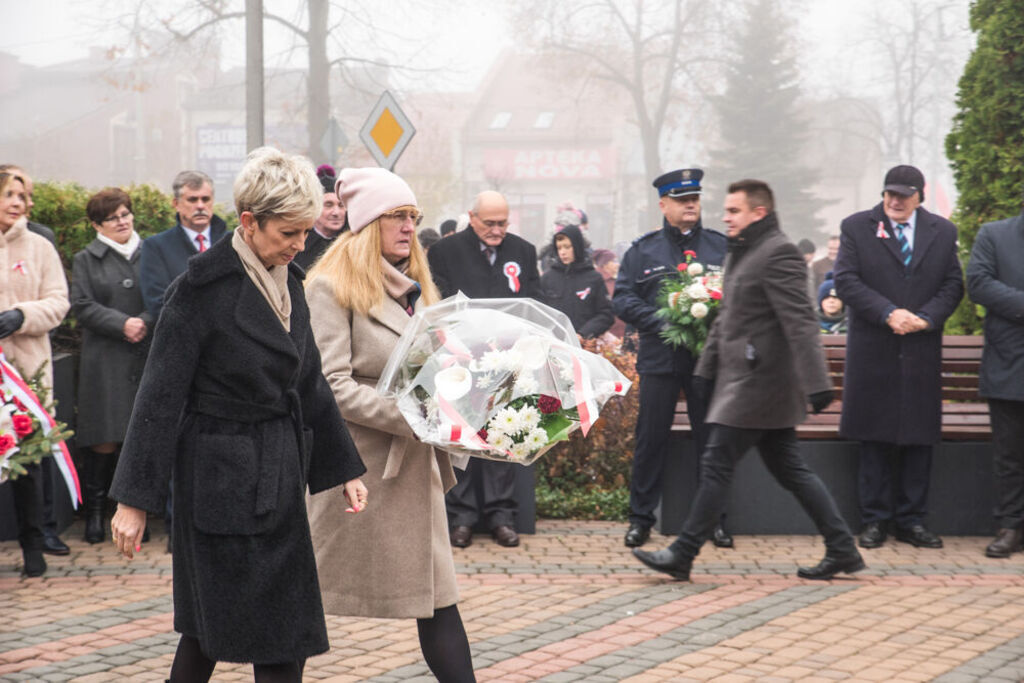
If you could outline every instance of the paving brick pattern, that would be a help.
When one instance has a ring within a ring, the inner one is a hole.
[[[1024,554],[999,561],[983,557],[985,538],[948,538],[940,551],[892,543],[864,554],[870,568],[860,574],[827,582],[806,582],[795,577],[796,566],[815,563],[824,551],[818,538],[807,536],[738,536],[736,550],[705,549],[689,583],[672,581],[640,566],[622,545],[623,524],[541,521],[536,535],[524,536],[521,548],[505,549],[478,535],[470,548],[455,550],[461,595],[460,608],[470,639],[478,681],[570,682],[743,681],[937,681],[945,683],[1024,681]],[[162,681],[167,675],[178,637],[172,632],[171,564],[160,535],[131,562],[117,557],[109,543],[93,547],[81,541],[79,524],[64,535],[73,551],[69,557],[48,557],[49,571],[40,580],[20,577],[21,554],[13,541],[0,544],[0,681]],[[358,619],[328,615],[332,651],[307,662],[306,681],[434,681],[420,655],[414,620]],[[251,681],[249,665],[218,664],[214,681]],[[648,548],[662,547],[669,540],[656,536]]]

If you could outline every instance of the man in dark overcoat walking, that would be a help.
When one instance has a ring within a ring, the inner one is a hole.
[[[652,183],[659,193],[659,207],[663,214],[663,227],[637,238],[623,257],[616,281],[613,302],[616,314],[639,332],[639,342],[636,369],[640,377],[639,411],[636,428],[636,446],[631,470],[629,523],[624,540],[626,547],[639,547],[648,540],[662,492],[662,480],[676,404],[681,390],[685,395],[695,451],[700,456],[706,440],[704,418],[707,408],[707,397],[694,390],[692,380],[696,357],[684,346],[675,349],[659,336],[666,321],[657,315],[659,295],[666,277],[677,272],[677,266],[685,261],[685,251],[696,252],[694,261],[706,267],[721,266],[726,254],[726,237],[722,233],[703,226],[701,213],[702,169],[692,168],[671,171],[656,178]],[[733,541],[720,523],[715,529],[713,540],[718,547],[732,547]]]
[[[1024,520],[1024,212],[1012,218],[984,224],[977,235],[967,269],[967,291],[974,303],[985,307],[984,344],[980,374],[979,394],[988,399],[992,430],[995,495],[995,514],[999,530],[995,539],[986,547],[985,555],[1002,559],[1021,549]]]
[[[770,474],[799,501],[825,539],[826,555],[817,566],[797,569],[800,578],[828,579],[840,572],[855,573],[865,566],[850,532],[827,488],[801,457],[795,427],[805,419],[808,402],[817,414],[834,399],[816,319],[807,291],[806,263],[798,250],[782,233],[775,213],[773,195],[768,185],[760,180],[745,180],[730,184],[724,208],[730,247],[725,263],[722,305],[695,371],[696,377],[715,382],[706,420],[711,427],[702,459],[702,478],[679,537],[667,548],[653,553],[635,548],[632,553],[645,565],[681,580],[688,580],[694,558],[708,538],[724,504],[737,462],[755,445]]]
[[[471,298],[528,297],[541,300],[536,248],[518,235],[508,233],[509,209],[506,199],[498,192],[484,191],[477,196],[469,213],[470,225],[450,238],[442,240],[429,249],[428,258],[432,276],[443,298],[460,292]],[[452,546],[465,548],[472,543],[472,528],[482,515],[496,542],[505,547],[518,546],[519,539],[514,527],[517,508],[514,493],[516,464],[470,458],[466,470],[457,472],[458,482],[446,495]],[[482,483],[482,500],[476,498],[477,479]]]
[[[842,221],[840,249],[835,266],[835,286],[848,311],[848,330],[840,436],[862,442],[858,488],[863,528],[859,542],[863,548],[880,547],[891,530],[895,538],[919,547],[942,548],[942,539],[925,527],[933,445],[941,439],[941,372],[942,328],[963,295],[962,271],[957,254],[957,229],[951,222],[922,208],[924,176],[916,167],[903,165],[892,168],[884,179],[883,201],[870,210],[855,213]]]

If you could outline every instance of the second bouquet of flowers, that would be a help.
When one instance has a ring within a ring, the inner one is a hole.
[[[660,333],[662,339],[675,348],[683,345],[696,356],[701,353],[721,301],[723,274],[719,266],[707,266],[695,261],[696,253],[687,249],[684,253],[685,262],[678,265],[676,275],[665,277],[658,298],[659,306],[658,315],[667,322]]]
[[[470,299],[458,293],[418,313],[407,328],[391,356],[377,386],[378,392],[395,398],[403,415],[420,440],[458,455],[529,464],[577,428],[586,435],[606,401],[613,395],[624,395],[631,384],[610,362],[581,348],[574,329],[565,314],[530,299]]]

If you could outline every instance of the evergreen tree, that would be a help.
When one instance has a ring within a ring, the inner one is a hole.
[[[1010,217],[1021,212],[1021,194],[1024,187],[1024,2],[1020,0],[975,0],[970,12],[971,29],[977,34],[977,45],[965,67],[958,86],[957,109],[952,130],[946,140],[946,150],[952,166],[959,195],[954,220],[959,229],[962,258],[966,262],[981,223]],[[981,332],[977,309],[965,300],[947,326],[947,332]]]
[[[819,173],[802,163],[802,152],[807,139],[807,123],[799,114],[800,87],[798,70],[789,34],[792,23],[780,9],[778,0],[754,0],[748,5],[745,21],[739,37],[733,44],[734,60],[728,67],[725,94],[712,99],[719,116],[720,146],[712,152],[708,173],[710,184],[723,194],[729,183],[748,177],[766,181],[773,189],[782,228],[794,241],[804,236],[821,242],[823,220],[816,215],[824,203],[810,192],[819,179]]]

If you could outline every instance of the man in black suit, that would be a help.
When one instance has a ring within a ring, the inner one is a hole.
[[[1024,376],[1024,212],[1011,218],[984,224],[977,235],[967,269],[967,291],[974,303],[985,307],[984,346],[981,364],[979,394],[988,399],[991,419],[995,492],[995,510],[999,531],[985,551],[987,557],[1005,558],[1021,550],[1024,520],[1024,384],[1021,380]]]
[[[871,209],[856,213],[842,220],[840,246],[834,270],[837,293],[848,309],[848,329],[840,437],[862,442],[858,486],[863,529],[858,542],[865,548],[880,547],[891,530],[896,539],[918,547],[941,548],[942,540],[925,527],[933,445],[941,440],[942,332],[945,321],[953,313],[963,294],[962,272],[958,256],[956,225],[923,209],[924,175],[914,166],[902,165],[891,168],[884,178],[883,201]]]
[[[540,297],[540,289],[536,250],[533,245],[516,235],[507,233],[509,209],[505,199],[499,192],[487,191],[478,195],[469,213],[471,226],[437,243],[427,253],[433,278],[444,298],[461,291],[470,298]],[[467,547],[472,541],[472,527],[483,514],[497,543],[507,547],[518,546],[519,540],[514,528],[516,508],[514,496],[515,464],[471,458],[465,471],[459,473],[458,482],[446,497],[453,547]],[[482,480],[483,500],[478,502],[476,495],[476,479]]]
[[[197,171],[182,171],[175,178],[172,185],[173,195],[172,203],[177,213],[177,222],[174,227],[147,238],[142,245],[139,264],[140,270],[140,285],[147,311],[157,320],[163,304],[164,293],[173,280],[186,269],[188,259],[197,253],[204,251],[226,234],[226,226],[223,220],[213,214],[214,193],[212,180],[204,173]]]
[[[186,269],[189,258],[207,249],[226,234],[226,223],[212,213],[214,198],[213,184],[208,175],[198,171],[182,171],[175,178],[172,184],[173,196],[172,203],[177,213],[176,226],[143,240],[139,261],[139,283],[147,312],[158,322],[166,289]],[[167,500],[165,518],[168,535],[167,550],[172,550],[171,536],[173,509],[173,482]]]

